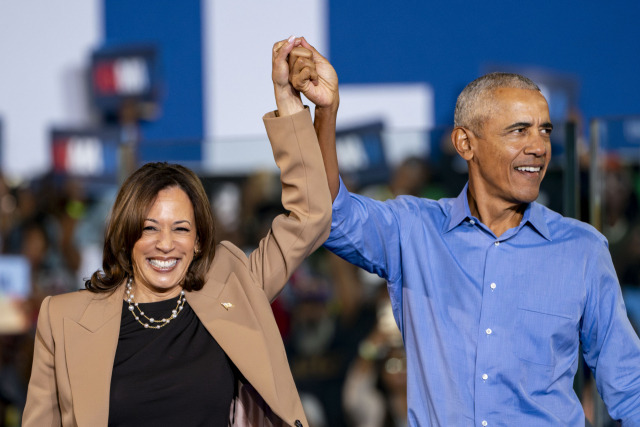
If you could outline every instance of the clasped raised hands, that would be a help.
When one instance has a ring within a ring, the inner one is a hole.
[[[324,57],[302,37],[296,38],[292,36],[288,39],[280,41],[274,44],[272,54],[273,65],[272,76],[278,112],[280,116],[293,114],[303,109],[300,93],[304,94],[307,99],[315,104],[316,108],[337,110],[339,104],[338,79],[336,72],[328,60]]]
[[[339,103],[338,82],[338,76],[333,67],[326,58],[322,55],[302,37],[299,38],[300,44],[294,48],[290,54],[289,63],[289,80],[294,89],[302,94],[319,108],[337,107]]]

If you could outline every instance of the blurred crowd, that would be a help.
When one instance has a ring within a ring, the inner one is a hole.
[[[26,386],[30,373],[35,324],[42,299],[46,296],[74,290],[79,287],[76,276],[81,264],[81,245],[77,238],[77,226],[86,214],[87,201],[81,183],[69,180],[61,187],[50,176],[12,186],[0,176],[0,246],[2,256],[10,260],[26,260],[29,269],[19,276],[11,275],[12,280],[17,280],[22,283],[11,284],[11,290],[22,298],[5,295],[6,272],[0,272],[3,288],[0,293],[0,375],[0,410],[4,416],[0,421],[8,425],[18,419],[26,398]],[[9,269],[5,263],[1,268]]]
[[[400,334],[393,318],[385,282],[345,262],[321,248],[298,269],[273,307],[287,350],[290,365],[312,427],[403,427],[407,425],[405,356]],[[116,185],[89,186],[83,181],[47,176],[12,186],[0,177],[0,248],[2,256],[21,256],[29,262],[27,298],[12,301],[0,292],[0,425],[18,425],[29,378],[35,325],[41,301],[46,296],[74,290],[84,286],[83,279],[100,267],[104,224],[116,190]],[[609,240],[614,263],[628,301],[629,315],[637,329],[640,324],[640,277],[640,173],[638,165],[626,164],[621,159],[609,158],[604,166],[603,232]],[[241,179],[203,178],[217,219],[217,240],[230,240],[249,251],[267,231],[273,217],[282,212],[278,176],[270,172],[257,172]],[[408,158],[393,170],[388,183],[362,187],[345,176],[349,188],[379,199],[405,194],[432,198],[455,197],[465,183],[464,165],[456,164],[456,155],[443,149],[436,166],[420,158]]]

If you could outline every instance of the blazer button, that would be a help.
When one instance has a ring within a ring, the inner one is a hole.
[[[303,427],[302,423],[298,420],[296,420],[294,424],[295,424],[296,427]]]

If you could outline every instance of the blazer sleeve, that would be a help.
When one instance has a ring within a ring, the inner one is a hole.
[[[58,401],[54,357],[55,346],[51,326],[49,307],[50,297],[46,297],[42,303],[38,318],[34,349],[34,354],[31,377],[29,383],[26,404],[23,415],[22,427],[61,426],[61,415]]]
[[[263,117],[266,129],[272,148],[275,161],[281,172],[282,196],[282,203],[287,213],[277,216],[272,223],[271,229],[260,242],[258,248],[251,253],[249,257],[251,270],[262,286],[269,300],[273,300],[280,292],[291,275],[304,259],[319,247],[327,238],[330,230],[331,214],[331,199],[322,157],[309,111],[306,107],[302,112],[287,117],[278,117],[272,112]]]

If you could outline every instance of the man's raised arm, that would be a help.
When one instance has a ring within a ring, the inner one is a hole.
[[[293,58],[290,62],[290,80],[293,87],[316,105],[314,125],[322,154],[332,200],[336,199],[339,189],[339,175],[335,133],[336,129],[336,120],[339,104],[338,77],[332,65],[312,46],[303,38],[301,38],[301,46],[311,52],[310,56],[304,53],[296,56],[296,50],[290,52]]]

